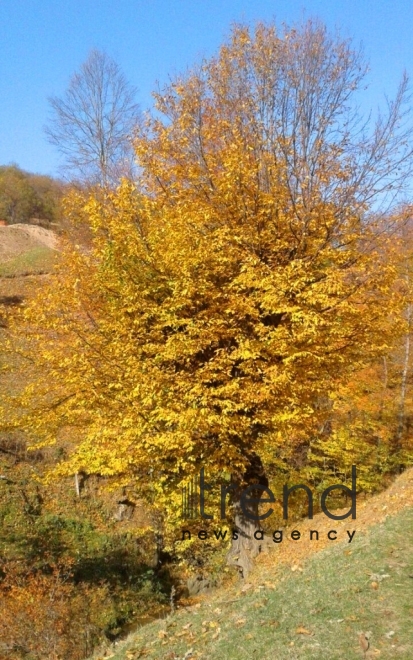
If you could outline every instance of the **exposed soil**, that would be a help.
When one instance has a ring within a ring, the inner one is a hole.
[[[44,246],[56,250],[58,249],[58,237],[53,231],[37,226],[25,224],[16,224],[8,226],[0,226],[0,263],[14,258],[39,246]]]

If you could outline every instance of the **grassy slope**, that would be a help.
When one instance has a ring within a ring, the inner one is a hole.
[[[44,246],[38,246],[12,259],[0,264],[0,277],[15,277],[22,275],[36,274],[50,272],[58,256],[57,251]]]
[[[234,660],[277,659],[349,660],[362,658],[364,654],[359,643],[359,632],[371,632],[371,647],[365,658],[379,657],[385,660],[393,658],[413,659],[413,558],[411,549],[413,545],[413,507],[408,507],[359,535],[351,545],[344,542],[315,554],[294,572],[284,564],[267,568],[266,575],[261,568],[247,587],[218,592],[196,607],[180,611],[164,620],[144,626],[106,656],[118,660],[143,658],[160,660],[194,658]]]

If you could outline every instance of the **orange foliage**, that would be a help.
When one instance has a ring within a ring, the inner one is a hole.
[[[105,598],[105,588],[91,590],[83,585],[78,586],[68,581],[66,576],[56,569],[49,575],[38,573],[22,575],[16,566],[7,564],[6,575],[0,586],[0,649],[11,659],[25,657],[30,654],[32,659],[69,660],[81,660],[89,655],[100,636],[99,626],[96,614]]]

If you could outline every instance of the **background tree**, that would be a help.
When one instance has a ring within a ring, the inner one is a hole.
[[[6,220],[9,224],[20,223],[29,223],[33,221],[42,221],[46,224],[53,223],[59,223],[61,214],[60,203],[64,188],[60,182],[48,176],[28,173],[15,166],[0,166],[0,218]]]
[[[26,396],[20,409],[32,408],[25,427],[38,442],[54,441],[62,421],[79,429],[78,443],[60,472],[73,474],[80,470],[118,477],[122,484],[134,482],[136,489],[170,513],[178,510],[179,486],[204,467],[211,483],[231,474],[235,524],[240,535],[231,559],[246,575],[256,543],[251,540],[251,526],[240,509],[240,490],[247,484],[267,483],[267,470],[277,470],[283,481],[309,467],[311,445],[330,417],[332,395],[362,366],[385,351],[387,339],[397,331],[398,309],[392,295],[395,268],[383,259],[383,247],[399,217],[388,210],[395,192],[402,191],[412,169],[411,127],[402,120],[407,91],[405,79],[386,116],[361,130],[349,99],[362,83],[361,57],[339,38],[330,38],[322,26],[311,23],[279,34],[274,26],[237,27],[218,55],[156,96],[160,117],[150,120],[135,145],[142,173],[136,187],[127,182],[106,197],[72,198],[70,214],[88,219],[94,233],[93,249],[86,254],[69,248],[56,285],[43,290],[39,304],[24,310],[35,342],[34,327],[53,334],[53,351],[32,350],[46,377],[34,396]]]
[[[133,150],[131,142],[131,136],[139,120],[139,108],[135,101],[136,89],[128,83],[118,64],[105,53],[94,49],[78,71],[73,76],[63,98],[53,97],[49,99],[52,112],[51,120],[45,130],[50,142],[56,146],[64,158],[64,166],[67,174],[84,182],[104,185],[116,183],[120,176],[131,176],[133,169]]]

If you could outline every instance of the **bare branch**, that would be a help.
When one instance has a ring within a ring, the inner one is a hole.
[[[129,84],[117,64],[106,54],[97,50],[93,50],[78,72],[74,74],[63,98],[53,97],[49,99],[52,114],[49,123],[45,128],[49,142],[55,145],[64,159],[65,170],[70,176],[91,184],[112,185],[119,181],[120,176],[131,177],[134,169],[134,157],[131,136],[140,119],[139,109],[135,101],[136,89]]]

